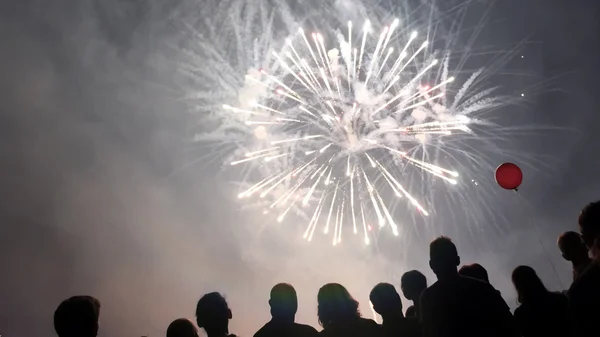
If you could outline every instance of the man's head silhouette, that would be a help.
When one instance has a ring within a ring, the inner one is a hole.
[[[169,337],[198,337],[197,330],[193,323],[189,320],[184,318],[180,318],[175,320],[168,326],[166,336]]]
[[[54,324],[55,330],[59,337],[94,337],[97,335],[99,326],[98,324],[100,305],[99,301],[95,298],[90,296],[74,296],[64,301],[59,305],[54,314]]]
[[[274,319],[283,319],[287,320],[291,319],[293,322],[298,306],[297,295],[293,286],[286,283],[279,283],[272,288],[270,295],[269,304],[271,308],[271,314]]]
[[[427,280],[424,274],[423,274],[417,270],[412,270],[403,274],[401,278],[401,289],[405,297],[409,300],[418,302],[421,294],[423,290],[427,289]]]
[[[563,233],[558,237],[557,244],[561,252],[564,259],[571,262],[577,261],[582,259],[586,259],[588,255],[588,250],[579,233],[572,231],[568,231]]]
[[[429,264],[432,270],[437,275],[438,279],[457,274],[457,268],[460,264],[460,258],[455,245],[450,238],[442,236],[432,241],[430,245],[430,260]]]
[[[378,283],[372,290],[369,297],[374,310],[380,315],[384,318],[389,316],[396,315],[402,315],[402,302],[400,297],[398,293],[393,285],[388,283]]]
[[[477,263],[473,263],[475,264],[465,265],[460,268],[458,273],[463,276],[465,276],[473,278],[484,282],[489,283],[489,277],[486,269],[481,265]]]
[[[232,313],[224,297],[216,291],[205,295],[198,301],[196,311],[196,316],[198,327],[205,329],[208,336],[222,336],[228,334],[228,325],[229,321],[232,317]]]

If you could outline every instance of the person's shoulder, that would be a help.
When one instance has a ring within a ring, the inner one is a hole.
[[[312,326],[306,324],[296,323],[295,322],[295,326],[297,330],[297,331],[301,332],[301,335],[304,336],[309,336],[318,334],[318,331]]]
[[[318,332],[319,337],[320,336],[335,336],[335,334],[330,328],[326,329],[325,328]]]
[[[475,278],[470,277],[461,275],[458,275],[457,277],[459,281],[460,282],[468,284],[472,286],[479,287],[485,287],[486,285],[489,286],[489,283],[484,282]]]
[[[592,261],[582,272],[580,276],[580,278],[585,280],[589,282],[593,282],[595,285],[599,280],[600,282],[600,261]]]
[[[568,298],[564,293],[560,292],[549,292],[548,297],[548,301],[550,306],[557,308],[564,308],[562,309],[568,308],[569,303]]]
[[[433,285],[427,288],[422,291],[420,296],[419,301],[421,303],[428,301],[428,299],[432,296],[430,295],[436,291],[433,289]]]
[[[459,275],[453,280],[454,284],[454,288],[458,291],[470,293],[476,293],[478,294],[489,293],[490,289],[494,288],[489,284],[480,280],[466,276]]]
[[[298,323],[294,323],[298,328],[307,329],[316,330],[313,326],[306,324]]]
[[[424,289],[422,293],[429,292],[433,292],[437,291],[438,287],[439,289],[440,287],[441,282],[439,280],[437,281],[436,281],[432,284],[426,288]]]
[[[421,303],[425,303],[437,297],[437,293],[441,290],[439,281],[436,281],[435,283],[423,290],[420,297],[420,301]]]
[[[381,325],[380,325],[375,321],[371,319],[363,318],[361,318],[359,322],[360,326],[361,326],[360,330],[364,330],[368,331],[368,335],[373,336],[379,335],[381,332]]]
[[[461,278],[461,282],[465,284],[468,289],[475,289],[486,292],[487,293],[494,296],[500,296],[498,292],[492,285],[488,283],[474,278],[463,276],[458,276]]]
[[[416,317],[406,317],[403,322],[403,327],[402,329],[404,333],[403,336],[421,336],[421,331],[419,321],[420,320]]]
[[[463,284],[461,288],[462,289],[467,291],[470,298],[480,301],[489,301],[489,303],[495,303],[504,307],[505,305],[508,310],[508,307],[501,294],[494,286],[489,283],[479,280],[472,278],[467,277],[463,277]]]
[[[521,304],[514,310],[513,315],[514,319],[516,320],[518,324],[522,324],[527,321],[528,321],[529,312],[530,312],[524,304]]]
[[[254,335],[253,337],[265,337],[269,336],[270,324],[272,322],[268,322],[260,328]]]
[[[568,296],[572,298],[580,294],[584,296],[588,293],[591,288],[596,288],[596,286],[600,281],[600,265],[596,262],[592,262],[577,278],[572,284],[568,291]]]
[[[361,322],[363,322],[363,324],[377,326],[379,326],[379,324],[375,321],[372,319],[365,318],[361,318]]]
[[[549,292],[549,295],[551,299],[562,301],[567,299],[567,297],[564,293],[560,292]]]
[[[431,294],[434,294],[441,290],[440,283],[441,285],[440,281],[436,281],[428,287],[422,291],[421,296],[431,296]]]
[[[523,305],[519,305],[514,311],[514,316],[517,317],[522,315],[524,310]]]

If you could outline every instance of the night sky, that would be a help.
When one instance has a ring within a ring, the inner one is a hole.
[[[97,296],[102,303],[100,336],[160,336],[173,318],[193,316],[195,303],[203,293],[216,290],[225,293],[233,310],[232,333],[249,336],[268,319],[267,295],[272,284],[282,281],[294,283],[300,295],[299,320],[316,325],[316,293],[320,285],[333,280],[346,285],[362,304],[363,315],[371,317],[366,300],[371,286],[380,281],[398,282],[398,276],[409,267],[426,271],[431,283],[434,279],[427,266],[426,242],[445,231],[443,225],[421,235],[419,249],[408,251],[385,237],[379,252],[346,248],[332,253],[330,247],[306,246],[295,241],[282,244],[277,233],[257,239],[248,234],[254,225],[269,226],[241,211],[230,196],[235,194],[227,178],[211,169],[185,166],[199,150],[190,151],[187,143],[191,120],[173,76],[178,55],[167,48],[178,34],[175,23],[183,8],[202,5],[193,1],[58,0],[50,1],[9,0],[0,2],[0,216],[0,336],[52,336],[52,314],[62,299],[79,293]],[[478,17],[477,8],[491,9],[479,41],[497,54],[511,54],[493,81],[515,97],[526,94],[520,102],[503,110],[504,118],[527,123],[532,131],[526,137],[516,136],[511,145],[516,154],[497,159],[524,162],[525,181],[518,196],[498,189],[488,202],[496,216],[481,217],[470,234],[456,238],[464,262],[480,262],[488,269],[492,281],[513,308],[517,302],[508,276],[519,263],[534,266],[550,289],[567,288],[571,278],[569,265],[561,259],[554,240],[564,230],[577,230],[576,217],[583,205],[599,198],[600,136],[596,129],[600,123],[600,2],[593,0],[500,0],[474,2],[470,16]],[[493,171],[481,174],[493,180]]]

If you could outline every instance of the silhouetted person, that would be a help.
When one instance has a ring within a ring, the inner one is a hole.
[[[430,243],[430,267],[439,279],[421,294],[421,325],[425,336],[456,336],[465,337],[518,336],[517,328],[509,308],[497,291],[490,284],[468,277],[460,276],[457,270],[460,260],[456,247],[448,237],[440,237]]]
[[[262,327],[259,331],[255,333],[254,337],[278,337],[282,336],[297,337],[314,337],[318,335],[318,331],[314,328],[308,325],[295,323],[295,317],[298,305],[297,296],[296,292],[291,284],[281,283],[274,286],[271,290],[269,304],[271,308],[271,313],[272,319]]]
[[[518,299],[520,306],[515,310],[514,315],[521,333],[523,337],[536,336],[568,336],[570,333],[568,303],[567,297],[565,295],[548,291],[534,270],[528,266],[519,266],[512,272],[512,280],[518,295]]]
[[[167,328],[166,337],[198,337],[197,329],[191,321],[184,318],[180,318],[173,321]]]
[[[591,259],[589,256],[589,252],[579,233],[571,231],[566,231],[558,237],[557,243],[564,259],[572,263],[573,273],[573,281],[589,266]]]
[[[393,285],[388,283],[378,283],[372,290],[369,297],[374,310],[376,312],[382,317],[382,331],[385,336],[415,336],[419,335],[418,329],[418,322],[414,316],[410,319],[405,318],[402,312],[402,302],[400,296]]]
[[[224,297],[216,291],[205,295],[198,301],[196,309],[196,316],[198,327],[203,328],[205,331],[208,337],[218,337],[235,336],[229,334],[228,326],[229,321],[232,317],[232,313]]]
[[[600,200],[587,205],[581,212],[578,220],[582,239],[590,251],[592,259],[590,264],[578,277],[573,283],[568,291],[568,295],[570,299],[571,322],[574,330],[574,336],[600,336],[600,329],[598,322],[600,315],[600,207]]]
[[[473,278],[482,281],[486,283],[490,283],[487,271],[484,267],[477,263],[473,263],[475,264],[466,265],[462,266],[458,271],[459,275],[460,275]]]
[[[412,270],[403,274],[401,278],[401,289],[404,295],[408,300],[413,301],[413,305],[407,308],[405,316],[408,317],[417,317],[419,313],[420,303],[420,298],[421,294],[427,287],[427,280],[424,274],[416,270]]]
[[[476,279],[486,283],[491,284],[489,280],[488,274],[486,269],[481,265],[477,263],[472,263],[474,264],[466,265],[462,266],[458,271],[459,275]],[[501,295],[500,290],[495,290]]]
[[[54,327],[56,332],[59,337],[93,337],[97,336],[99,325],[98,325],[100,306],[100,302],[92,296],[75,296],[63,301],[54,312]]]
[[[317,299],[318,303],[318,316],[319,322],[324,329],[320,333],[321,336],[330,337],[376,337],[383,336],[380,327],[374,320],[362,318],[358,308],[359,304],[342,285],[335,283],[330,283],[325,285],[319,290]]]

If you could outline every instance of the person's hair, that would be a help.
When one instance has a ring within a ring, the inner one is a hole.
[[[587,205],[583,208],[581,212],[578,220],[581,232],[582,239],[589,249],[594,245],[594,241],[600,236],[600,201],[596,201]]]
[[[484,282],[489,283],[489,279],[488,274],[485,268],[479,264],[477,263],[473,263],[475,264],[465,265],[460,268],[458,273],[463,276],[465,276],[473,278]]]
[[[96,298],[89,296],[74,296],[65,300],[59,305],[54,314],[54,328],[59,337],[92,337],[96,336],[98,329],[98,323],[100,307],[100,303]]]
[[[271,308],[271,312],[272,316],[292,316],[296,314],[298,305],[297,296],[296,292],[293,286],[289,284],[285,283],[279,283],[273,287],[270,293],[270,298],[269,303]]]
[[[402,313],[402,302],[400,296],[393,285],[388,283],[379,283],[374,287],[370,293],[369,297],[370,301],[373,306],[374,310],[379,314],[383,316],[389,313],[396,312]]]
[[[567,231],[558,236],[557,243],[557,244],[560,250],[563,251],[570,249],[568,248],[583,243],[580,233],[573,231]]]
[[[414,300],[418,301],[419,299],[408,298],[408,296],[411,296],[419,294],[427,288],[427,280],[424,274],[423,274],[417,270],[413,270],[406,272],[402,275],[401,280],[401,286],[403,291],[408,300]]]
[[[431,268],[438,278],[444,275],[456,274],[458,266],[460,263],[460,258],[456,246],[449,237],[441,236],[432,241],[430,245],[430,261],[429,263]]]
[[[430,244],[430,259],[432,260],[436,259],[442,260],[450,258],[458,257],[458,252],[456,246],[449,237],[444,236],[440,236],[434,240]]]
[[[576,232],[572,231],[568,231],[563,233],[558,237],[557,242],[558,247],[562,254],[565,259],[569,260],[573,259],[576,255],[583,254],[587,254],[587,248],[580,234]]]
[[[175,320],[168,326],[166,334],[167,337],[198,337],[196,328],[193,323],[189,320],[185,318],[180,318]]]
[[[318,304],[318,317],[320,325],[326,328],[332,323],[352,320],[360,317],[359,304],[341,284],[333,283],[329,283],[320,288],[317,298]]]
[[[224,297],[219,292],[213,292],[205,295],[197,302],[196,313],[197,323],[200,328],[213,327],[221,327],[222,324],[226,326],[229,319],[229,313],[230,313],[228,305]]]
[[[534,300],[547,293],[548,291],[534,269],[528,266],[519,266],[512,272],[512,281],[515,287],[518,297],[518,303],[525,303]]]

